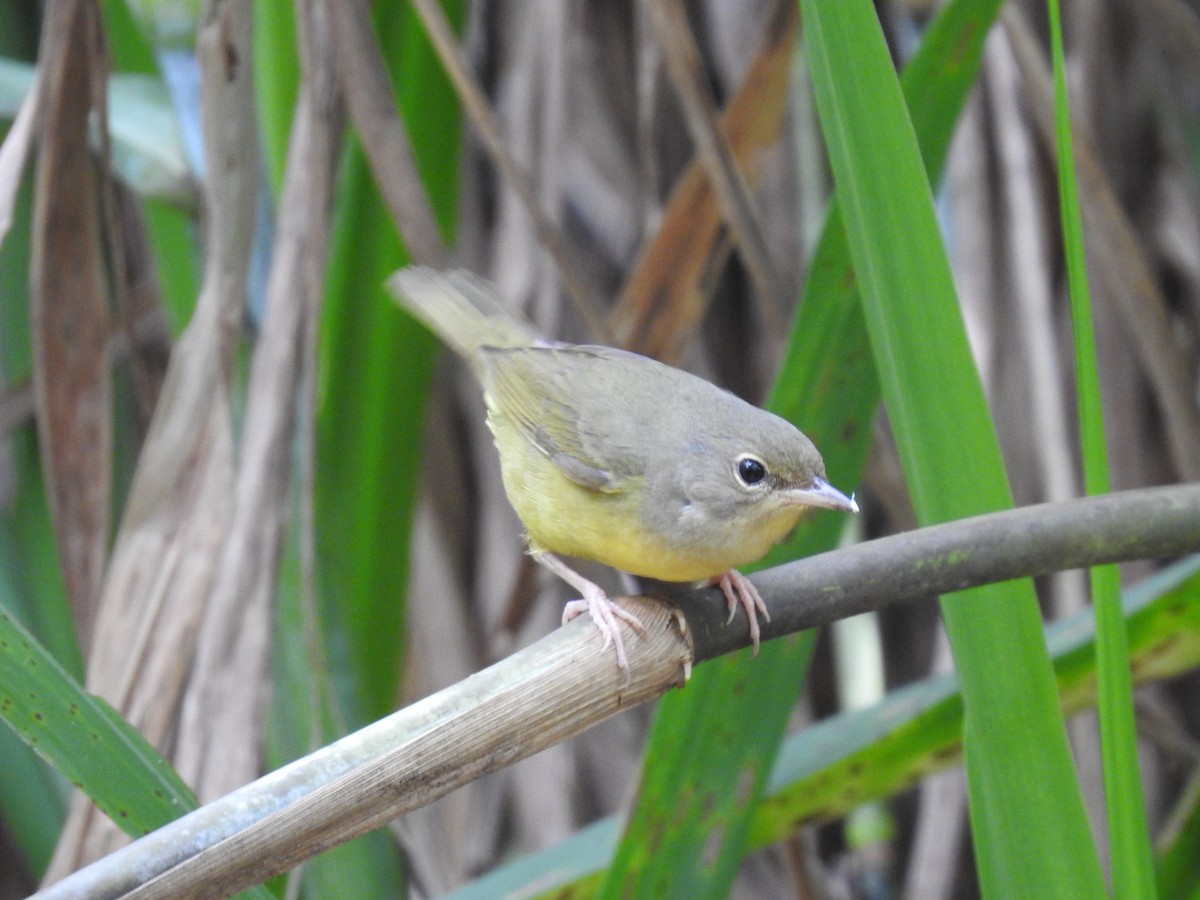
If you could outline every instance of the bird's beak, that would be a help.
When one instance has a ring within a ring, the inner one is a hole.
[[[822,478],[815,478],[805,487],[787,490],[788,497],[795,503],[799,504],[855,513],[859,512],[859,506],[853,495],[848,497]]]

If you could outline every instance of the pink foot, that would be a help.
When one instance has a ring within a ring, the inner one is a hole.
[[[749,623],[749,628],[755,655],[758,653],[761,633],[758,618],[759,613],[767,623],[771,620],[765,604],[758,591],[748,578],[736,570],[732,569],[708,580],[704,586],[719,586],[725,597],[729,614],[727,625],[732,621],[739,604],[745,610]]]
[[[584,598],[567,602],[564,608],[562,620],[564,624],[586,611],[604,639],[602,650],[607,648],[611,642],[614,647],[619,669],[628,674],[629,668],[618,619],[627,623],[637,631],[644,634],[645,630],[638,618],[621,607],[607,596],[604,591],[596,587],[595,591],[583,590]]]
[[[618,620],[624,621],[636,631],[644,635],[646,629],[635,615],[625,610],[607,596],[600,587],[584,578],[554,555],[537,551],[532,555],[539,562],[581,592],[582,599],[570,601],[565,605],[562,619],[563,625],[584,612],[588,613],[603,638],[603,650],[612,644],[616,653],[618,668],[629,678],[629,667]]]

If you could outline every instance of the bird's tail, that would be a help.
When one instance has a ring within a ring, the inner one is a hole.
[[[485,280],[465,271],[442,272],[426,267],[410,267],[396,272],[387,282],[388,289],[401,306],[429,328],[456,353],[478,365],[478,351],[480,347],[488,346],[504,348],[529,346],[543,341],[532,324],[507,310],[497,296],[494,286]]]

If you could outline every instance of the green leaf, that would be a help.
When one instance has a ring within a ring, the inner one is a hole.
[[[21,622],[75,676],[82,674],[82,663],[58,558],[58,553],[39,464],[34,423],[30,421],[6,434],[5,462],[11,477],[11,492],[0,506],[0,608]],[[39,878],[49,863],[65,817],[69,785],[12,732],[5,730],[0,740],[0,815],[33,876]],[[32,179],[27,178],[19,191],[13,211],[13,226],[0,245],[0,282],[6,286],[0,307],[0,381],[10,390],[14,382],[28,377],[31,360],[29,278]],[[0,17],[6,25],[13,25],[14,9]],[[14,36],[0,27],[1,43]]]
[[[1200,779],[1194,772],[1185,789],[1179,805],[1182,809],[1176,811],[1164,829],[1167,833],[1157,872],[1157,886],[1161,897],[1176,900],[1200,897],[1200,872],[1196,867],[1197,849],[1200,845]],[[1176,821],[1176,814],[1182,812]]]
[[[1128,642],[1120,606],[1120,574],[1116,565],[1095,567],[1090,574],[1098,627],[1096,650],[1100,701],[1098,705],[1112,875],[1114,895],[1121,897],[1155,897],[1153,859],[1138,762]],[[1054,81],[1060,205],[1074,335],[1077,390],[1085,488],[1090,495],[1111,491],[1081,215],[1075,171],[1059,0],[1049,0]]]
[[[276,198],[281,190],[292,123],[301,83],[301,69],[299,57],[295,5],[267,0],[254,0],[255,29],[254,34],[255,89],[258,104],[264,156],[271,186]]]
[[[383,289],[384,278],[408,260],[376,193],[360,150],[353,146],[347,154],[337,213],[321,328],[317,503],[322,600],[331,619],[340,622],[344,639],[336,648],[335,669],[353,674],[357,687],[345,698],[352,723],[379,717],[393,708],[400,671],[408,549],[415,499],[425,398],[436,351],[433,336],[396,310]],[[377,28],[385,55],[403,70],[395,74],[406,123],[440,123],[437,129],[425,125],[413,130],[414,149],[430,199],[445,228],[452,223],[457,198],[459,129],[445,111],[458,109],[456,100],[409,5],[393,4],[381,9]],[[463,4],[455,3],[450,15],[461,22]]]
[[[801,0],[817,103],[839,194],[885,400],[915,508],[923,525],[1011,507],[1002,459],[967,341],[948,261],[939,236],[929,186],[922,169],[913,132],[874,9],[864,0]],[[1031,583],[1024,581],[975,589],[943,599],[942,608],[965,698],[964,735],[973,831],[981,884],[986,895],[1056,897],[1104,896],[1104,880],[1091,838],[1041,635],[1040,616]]]
[[[12,731],[0,728],[0,809],[4,811],[5,825],[23,855],[34,878],[40,878],[49,866],[66,817],[69,786]]]
[[[0,715],[23,740],[74,784],[83,790],[105,814],[130,835],[140,836],[197,807],[194,796],[170,766],[141,736],[103,700],[87,693],[9,613],[0,611]]]
[[[13,509],[0,512],[0,607],[47,638],[51,653],[79,672],[82,668],[69,607],[57,562],[57,550],[37,466],[31,425],[12,434],[12,464],[17,475]],[[50,861],[65,819],[69,785],[12,733],[0,733],[0,806],[7,828],[22,849],[34,876],[41,876]]]
[[[893,692],[877,706],[820,722],[786,742],[770,781],[770,801],[762,806],[750,837],[754,848],[782,839],[801,824],[839,816],[859,803],[892,795],[960,755],[963,730],[961,686],[953,674],[932,678]],[[1150,681],[1194,669],[1200,661],[1200,558],[1188,558],[1128,591],[1123,608],[1141,679]],[[1063,710],[1073,712],[1096,704],[1096,623],[1092,611],[1086,610],[1049,625],[1044,640],[1052,657],[1058,697]]]

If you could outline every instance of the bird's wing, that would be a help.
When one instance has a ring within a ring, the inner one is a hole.
[[[589,383],[585,354],[589,354],[594,348],[579,348],[568,345],[548,345],[539,347],[507,348],[482,347],[484,385],[492,411],[508,418],[528,441],[546,455],[566,477],[588,489],[604,492],[620,491],[620,478],[610,460],[602,459],[598,452],[596,436],[588,432],[585,409],[594,390],[601,386]]]

